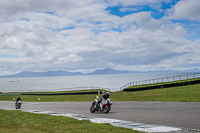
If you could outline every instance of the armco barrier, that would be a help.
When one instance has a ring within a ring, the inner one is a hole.
[[[158,85],[146,87],[131,88],[124,89],[122,90],[127,92],[138,91],[147,90],[158,89],[170,87],[174,87],[186,85],[199,84],[200,82],[200,80],[196,80],[194,81],[182,82],[178,83],[174,83],[168,84]]]
[[[22,94],[20,94],[0,94],[0,96],[18,96]]]
[[[38,94],[36,93],[26,93],[22,95],[78,95],[91,94],[103,94],[103,91],[91,91],[89,92],[77,92],[63,93],[45,93],[47,94],[43,93]]]

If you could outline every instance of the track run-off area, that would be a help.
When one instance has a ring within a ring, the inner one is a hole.
[[[145,128],[152,127],[155,125],[171,127],[174,127],[178,129],[192,129],[200,131],[200,102],[155,102],[147,101],[149,102],[129,101],[114,101],[111,111],[109,113],[105,114],[101,112],[90,113],[89,109],[92,103],[90,102],[23,102],[21,111],[25,111],[34,112],[34,111],[45,112],[50,112],[66,114],[77,114],[85,117],[92,118],[102,118],[110,120],[121,120],[121,124],[123,125],[122,121],[127,122],[132,122],[137,126],[135,127],[142,126]],[[5,101],[0,101],[0,109],[11,110],[15,110],[15,102]],[[140,124],[142,123],[146,124],[146,126]],[[131,123],[128,124],[131,125]]]

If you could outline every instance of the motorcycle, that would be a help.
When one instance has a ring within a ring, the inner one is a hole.
[[[21,109],[22,101],[20,99],[19,101],[15,103],[16,109]]]
[[[93,113],[96,111],[102,111],[104,113],[108,113],[111,109],[111,105],[113,104],[110,98],[104,99],[102,99],[101,103],[98,104],[99,100],[98,101],[99,97],[97,96],[96,98],[98,99],[94,99],[94,100],[91,107],[90,108],[90,112]]]

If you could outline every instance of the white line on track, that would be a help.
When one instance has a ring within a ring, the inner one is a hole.
[[[87,116],[76,114],[62,113],[58,113],[47,111],[41,111],[27,110],[23,110],[21,111],[34,113],[47,114],[59,116],[62,116],[74,118],[80,120],[90,120],[91,122],[98,123],[110,123],[111,125],[120,127],[129,128],[135,130],[149,132],[164,132],[179,131],[183,129],[179,128],[165,126],[151,125],[149,124],[139,123],[127,121],[115,119],[105,118],[100,118],[91,116]]]

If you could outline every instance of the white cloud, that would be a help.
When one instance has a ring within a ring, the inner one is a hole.
[[[170,18],[175,19],[184,19],[193,20],[200,21],[200,1],[198,0],[181,0],[183,1],[179,1],[172,9],[170,9],[168,13]]]
[[[19,1],[6,1],[0,0],[0,66],[1,74],[16,72],[27,70],[38,71],[42,71],[58,69],[69,70],[92,70],[98,68],[106,68],[110,67],[118,69],[141,70],[166,69],[166,67],[173,68],[189,63],[192,64],[200,62],[196,57],[199,57],[198,49],[199,41],[192,42],[188,41],[184,38],[187,32],[179,23],[174,24],[165,18],[161,19],[155,19],[152,17],[150,12],[140,12],[120,17],[110,14],[106,9],[109,5],[115,5],[121,2],[124,6],[129,5],[147,4],[151,5],[157,1],[155,0],[149,1],[111,1],[107,3],[102,0],[97,2],[92,0],[89,0],[77,2],[73,0],[61,0],[57,1],[53,0],[44,0],[40,2],[37,0],[33,1],[29,0]],[[20,56],[17,58],[9,58],[1,57],[1,55],[15,55]]]
[[[162,1],[163,2],[167,3],[171,1],[172,0],[158,0],[160,1],[156,0],[117,0],[113,1],[111,0],[107,0],[107,1],[110,5],[111,6],[118,6],[120,4],[123,6],[127,6],[142,5],[148,5],[155,6],[155,3],[157,6],[157,4],[161,5]]]
[[[75,62],[81,61],[82,58],[78,56],[75,54],[70,54],[70,55],[63,57],[59,57],[57,62],[53,62],[56,64],[64,63]]]
[[[124,8],[120,8],[120,12],[127,12],[125,11],[131,12],[140,10],[140,7],[139,9],[137,8],[130,8],[126,7]]]

